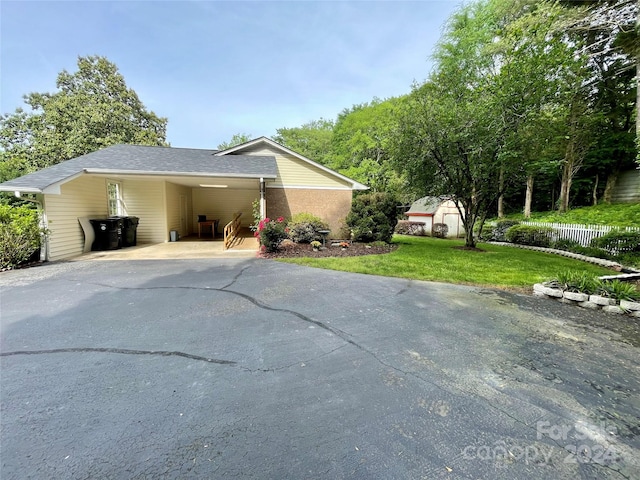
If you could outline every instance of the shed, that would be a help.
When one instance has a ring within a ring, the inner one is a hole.
[[[437,223],[442,223],[447,225],[448,229],[447,237],[455,238],[465,234],[461,217],[455,203],[447,197],[427,196],[416,200],[405,214],[410,222],[419,222],[424,224],[424,230],[427,235],[432,235],[433,229],[433,225]]]

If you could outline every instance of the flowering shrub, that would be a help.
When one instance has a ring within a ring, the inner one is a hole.
[[[258,223],[257,229],[254,235],[258,240],[261,246],[261,251],[276,252],[281,242],[287,237],[286,225],[283,217],[278,217],[275,221],[269,218],[265,218]]]

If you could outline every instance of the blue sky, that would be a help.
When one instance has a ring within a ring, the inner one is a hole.
[[[357,103],[409,93],[412,82],[425,80],[432,68],[430,56],[448,17],[462,3],[457,0],[350,2],[325,1],[255,2],[229,1],[2,1],[0,7],[0,113],[8,113],[23,105],[22,96],[28,92],[55,92],[55,79],[60,70],[76,71],[77,56],[102,55],[117,65],[128,85],[136,91],[147,108],[168,119],[167,140],[175,147],[213,148],[236,133],[272,136],[280,127],[296,127],[321,117],[333,120],[341,110]]]

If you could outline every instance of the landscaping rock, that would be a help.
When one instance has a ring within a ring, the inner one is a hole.
[[[609,305],[603,307],[603,311],[614,314],[621,314],[625,313],[624,310],[617,305]]]
[[[600,308],[600,305],[597,304],[589,301],[584,301],[586,302],[581,302],[577,305],[583,308],[594,310],[596,310]]]
[[[592,295],[589,297],[589,301],[598,305],[604,306],[608,306],[615,305],[616,303],[614,299],[611,299],[607,297],[604,297],[596,295]]]
[[[621,300],[620,303],[620,307],[628,311],[640,311],[640,302],[633,302],[625,300]]]
[[[538,284],[534,284],[533,288],[534,294],[538,293],[541,294],[545,294],[545,289],[548,288],[543,285],[544,284],[536,283]]]
[[[579,302],[583,302],[587,301],[589,298],[588,294],[572,292],[564,291],[563,294],[564,298],[568,300]]]
[[[547,295],[551,297],[558,298],[562,298],[563,294],[562,290],[556,289],[549,287],[545,287],[544,292]]]

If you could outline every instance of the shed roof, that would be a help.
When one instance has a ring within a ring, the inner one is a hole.
[[[429,214],[434,214],[440,205],[444,202],[450,200],[446,197],[440,196],[426,196],[417,200],[412,204],[410,208],[405,214],[408,216],[414,214],[420,215]]]
[[[65,182],[83,173],[130,174],[218,177],[253,178],[268,178],[272,179],[277,177],[277,167],[275,157],[271,156],[238,155],[216,156],[217,150],[211,150],[133,145],[114,145],[52,166],[0,184],[0,191],[44,192],[48,188]]]

